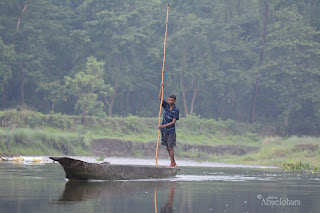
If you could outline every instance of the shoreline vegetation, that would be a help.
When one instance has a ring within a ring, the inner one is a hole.
[[[85,122],[81,123],[81,116],[74,116],[58,114],[44,114],[32,111],[11,109],[0,111],[0,155],[65,155],[96,156],[92,144],[98,140],[113,141],[113,143],[121,142],[129,144],[130,150],[126,150],[131,156],[140,157],[152,156],[152,148],[154,144],[154,154],[156,149],[157,135],[157,118],[145,118],[136,116],[120,117],[107,117],[103,118],[91,116],[87,116]],[[275,127],[253,124],[241,123],[230,120],[222,121],[201,118],[197,116],[190,116],[180,119],[177,125],[177,143],[176,154],[177,158],[190,158],[197,161],[207,161],[219,163],[227,163],[246,164],[278,166],[287,169],[298,168],[317,169],[320,165],[320,152],[319,148],[320,138],[313,136],[277,136]],[[102,153],[97,157],[108,156],[108,153]],[[111,155],[116,156],[116,151]],[[148,153],[144,150],[148,148]]]

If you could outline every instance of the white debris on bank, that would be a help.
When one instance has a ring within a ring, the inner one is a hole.
[[[35,157],[19,156],[15,157],[1,156],[0,159],[0,161],[6,161],[16,163],[44,163],[48,162],[48,159],[45,157]]]

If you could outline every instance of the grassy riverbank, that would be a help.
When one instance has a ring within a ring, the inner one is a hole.
[[[134,116],[124,117],[101,118],[95,117],[88,117],[83,125],[79,116],[69,116],[58,114],[45,115],[37,112],[29,111],[6,110],[0,112],[0,153],[23,155],[92,155],[91,148],[91,140],[101,138],[109,138],[127,141],[137,141],[142,143],[151,142],[157,143],[157,118],[143,118]],[[181,118],[177,124],[177,129],[178,145],[176,154],[178,158],[189,157],[199,160],[207,160],[224,163],[240,163],[249,164],[272,165],[280,166],[284,163],[296,163],[301,162],[312,167],[320,167],[320,153],[319,149],[320,139],[316,137],[300,137],[294,136],[290,137],[268,136],[263,135],[266,128],[256,124],[254,125],[237,123],[231,120],[225,121],[216,121],[212,119],[203,119],[195,116],[191,116],[186,118]],[[184,152],[178,149],[180,144],[186,144],[204,146],[231,145],[256,147],[258,151],[240,156],[226,153],[218,154],[209,154],[195,149],[191,152]],[[136,150],[139,155],[140,150]]]

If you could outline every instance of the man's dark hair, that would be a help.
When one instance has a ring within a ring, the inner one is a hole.
[[[172,99],[176,100],[176,95],[172,94],[168,97],[170,98],[174,98]]]

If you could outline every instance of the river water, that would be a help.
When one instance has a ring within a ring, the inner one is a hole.
[[[320,179],[319,174],[308,172],[285,172],[278,168],[272,167],[255,166],[228,164],[200,163],[188,160],[178,161],[180,170],[176,178],[156,180],[112,181],[66,181],[63,169],[60,164],[49,161],[45,163],[20,163],[0,162],[0,213],[57,212],[61,213],[100,212],[128,212],[132,213],[139,212],[160,212],[195,213],[210,212],[220,213],[231,212],[240,213],[247,212],[256,213],[260,212],[267,213],[279,212],[298,213],[320,213]],[[145,165],[155,165],[154,159],[107,158],[104,160],[116,164]],[[74,157],[89,162],[96,162],[95,158],[83,157]],[[159,165],[167,165],[170,161],[159,159]]]

